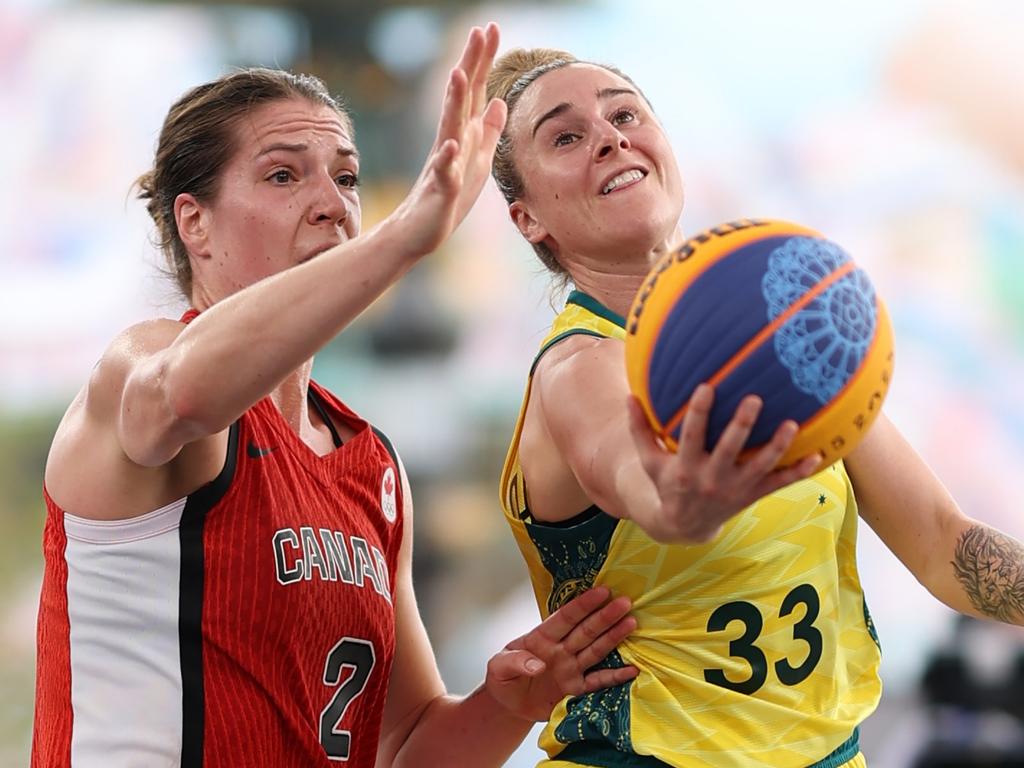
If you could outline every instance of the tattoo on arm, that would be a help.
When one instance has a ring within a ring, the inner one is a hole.
[[[961,534],[957,543],[952,564],[957,579],[974,607],[984,615],[1004,622],[1020,624],[1024,621],[1024,546],[1019,542],[987,526],[974,525]]]

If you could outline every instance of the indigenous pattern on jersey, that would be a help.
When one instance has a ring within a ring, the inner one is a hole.
[[[347,442],[321,458],[299,439],[269,398],[259,401],[232,426],[225,468],[213,482],[177,502],[137,518],[102,522],[84,519],[58,507],[48,495],[44,540],[45,569],[38,628],[38,677],[32,766],[276,766],[373,766],[396,639],[392,595],[402,535],[401,495],[397,462],[384,438],[317,384],[310,384],[315,406],[356,432]]]
[[[539,741],[551,760],[543,765],[716,767],[831,768],[859,760],[858,725],[875,707],[880,696],[879,645],[862,593],[855,562],[857,508],[848,476],[841,462],[761,500],[731,519],[713,541],[697,545],[665,545],[654,541],[630,521],[618,521],[594,506],[565,523],[545,524],[531,518],[518,452],[530,386],[529,382],[502,475],[500,494],[505,514],[528,566],[538,604],[544,617],[589,586],[602,585],[632,598],[638,629],[602,663],[606,666],[636,665],[639,677],[615,688],[561,701]],[[573,292],[543,343],[537,360],[554,344],[572,334],[624,339],[623,319],[583,293]]]

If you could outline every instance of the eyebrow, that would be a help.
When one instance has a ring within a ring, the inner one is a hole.
[[[540,117],[534,125],[532,136],[535,137],[539,129],[543,123],[562,114],[571,108],[571,104],[567,102],[563,102],[553,108]],[[637,96],[636,92],[632,89],[620,87],[610,87],[601,89],[596,92],[597,99],[602,100],[621,95],[630,95]]]
[[[289,143],[279,142],[267,146],[258,153],[257,158],[261,157],[275,151],[303,152],[309,149],[309,145],[305,143]],[[339,147],[336,154],[342,157],[352,157],[358,160],[360,155],[354,147]]]

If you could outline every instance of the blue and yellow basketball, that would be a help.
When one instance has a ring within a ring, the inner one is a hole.
[[[706,381],[716,388],[705,447],[711,450],[746,394],[758,394],[765,403],[744,450],[748,453],[767,442],[783,420],[794,419],[801,430],[780,462],[781,467],[818,451],[827,465],[845,456],[859,443],[880,411],[892,375],[893,337],[889,317],[867,276],[843,249],[807,227],[782,221],[747,219],[718,226],[692,237],[678,249],[664,256],[649,273],[636,297],[626,323],[626,362],[630,388],[639,400],[651,424],[670,449],[675,450],[690,397],[699,384]]]

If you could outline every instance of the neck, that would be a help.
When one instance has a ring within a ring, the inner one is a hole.
[[[634,299],[653,262],[646,257],[611,264],[603,260],[577,260],[574,264],[570,264],[569,273],[572,280],[577,289],[589,295],[611,310],[624,317],[628,314]]]
[[[191,306],[201,312],[208,310],[215,302],[206,287],[200,284],[194,282],[191,299]]]
[[[282,415],[298,434],[302,434],[301,428],[304,421],[308,423],[308,389],[311,376],[312,360],[309,360],[286,377],[270,394],[272,400]]]
[[[577,289],[592,297],[609,309],[624,317],[627,315],[646,273],[638,275],[616,275],[604,273],[595,273],[584,270],[574,270],[572,278]]]
[[[627,316],[637,292],[654,264],[660,257],[673,248],[682,240],[681,231],[677,228],[670,237],[650,250],[632,254],[616,254],[613,261],[607,254],[599,255],[563,254],[559,259],[567,268],[570,276],[577,289],[589,295],[623,317]]]

